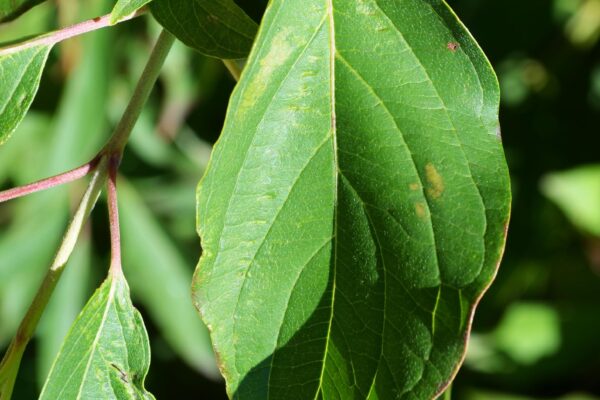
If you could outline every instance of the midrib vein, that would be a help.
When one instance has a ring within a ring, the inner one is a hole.
[[[331,124],[330,128],[332,137],[333,158],[335,167],[334,204],[333,255],[333,260],[332,265],[333,271],[332,275],[331,310],[321,371],[319,379],[319,385],[316,391],[314,399],[317,400],[323,389],[323,381],[325,372],[333,322],[336,288],[338,249],[338,240],[337,236],[338,226],[338,206],[337,202],[338,196],[339,174],[340,168],[337,153],[337,135],[336,112],[335,83],[335,56],[336,52],[335,29],[333,11],[333,0],[326,0],[327,4],[327,18],[329,22],[329,48],[330,86],[330,104]]]

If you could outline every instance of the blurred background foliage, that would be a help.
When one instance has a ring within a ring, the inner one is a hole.
[[[452,398],[469,400],[600,399],[600,0],[454,0],[448,1],[476,37],[498,72],[502,93],[501,123],[514,191],[513,215],[505,258],[496,281],[479,307],[465,364],[453,387]],[[205,58],[178,44],[170,55],[158,85],[135,130],[123,162],[120,189],[125,269],[136,302],[150,331],[153,359],[147,387],[159,398],[196,399],[225,399],[223,384],[219,379],[206,330],[193,311],[189,291],[190,279],[199,254],[199,241],[195,232],[195,187],[207,164],[212,144],[219,136],[233,82],[219,61]],[[33,108],[11,141],[0,149],[0,186],[5,189],[75,167],[91,158],[110,134],[127,102],[159,29],[149,16],[65,42],[52,52]],[[79,182],[0,206],[0,350],[6,347],[48,266],[84,183]],[[107,270],[109,245],[105,203],[99,202],[24,361],[14,399],[35,399],[66,331]],[[0,26],[0,43],[108,13],[115,0],[53,0],[36,7],[17,20]],[[254,19],[259,20],[267,1],[238,0]]]

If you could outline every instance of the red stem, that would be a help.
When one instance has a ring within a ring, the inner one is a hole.
[[[0,203],[34,193],[77,180],[87,175],[94,170],[98,162],[97,158],[81,166],[67,172],[23,186],[10,189],[4,191],[0,191]]]
[[[121,272],[122,268],[121,259],[121,244],[118,206],[117,191],[116,180],[117,182],[117,173],[120,162],[120,154],[118,155],[113,155],[109,160],[107,190],[108,206],[111,247],[111,271],[117,272]]]

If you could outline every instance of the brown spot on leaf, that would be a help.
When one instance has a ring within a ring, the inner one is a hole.
[[[437,170],[433,164],[429,163],[425,167],[426,177],[428,185],[427,189],[427,193],[431,198],[436,199],[441,197],[445,189],[444,182],[442,177]]]
[[[460,44],[456,42],[448,42],[447,45],[447,49],[453,52],[455,52],[460,46]]]
[[[410,190],[415,191],[419,190],[420,186],[418,183],[411,183],[409,186]]]

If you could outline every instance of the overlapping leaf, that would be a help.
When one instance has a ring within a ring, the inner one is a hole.
[[[138,311],[134,309],[129,296],[129,289],[123,275],[113,271],[107,279],[90,300],[74,324],[52,369],[39,399],[85,399],[92,398],[115,399],[155,399],[144,387],[144,380],[150,364],[150,351],[147,334],[141,317]]]
[[[50,50],[51,45],[40,45],[29,47],[25,47],[17,51],[7,50],[0,50],[0,144],[4,143],[10,136],[24,117],[29,108],[38,89],[42,72]]]
[[[185,44],[208,56],[224,59],[237,59],[246,58],[252,45],[257,29],[257,24],[232,0],[156,0],[151,3],[151,11],[158,22]]]
[[[194,280],[194,298],[210,330],[231,397],[241,399],[429,399],[443,390],[461,364],[474,307],[494,276],[504,245],[510,198],[508,176],[498,131],[498,85],[493,71],[476,43],[442,0],[272,0],[268,8],[250,59],[231,101],[224,131],[198,192],[198,222],[204,251]]]
[[[36,5],[41,3],[46,0],[0,0],[0,22],[8,21],[17,17],[31,8]]]

